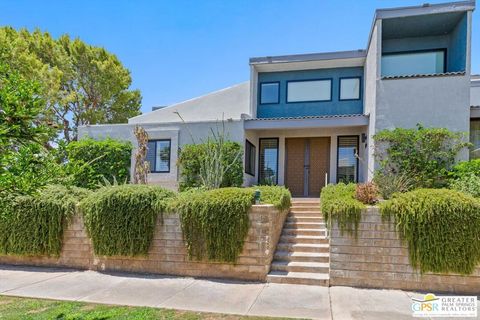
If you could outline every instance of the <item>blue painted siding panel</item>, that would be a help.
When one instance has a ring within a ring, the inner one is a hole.
[[[277,104],[260,104],[260,100],[257,101],[257,118],[272,118],[289,117],[314,116],[352,114],[363,114],[363,90],[364,86],[363,79],[363,67],[353,67],[351,68],[341,68],[277,72],[266,72],[258,74],[258,83],[259,87],[262,82],[280,82],[280,102]],[[287,87],[287,81],[296,80],[312,80],[332,77],[332,101],[318,102],[304,102],[286,103]],[[360,100],[339,101],[340,78],[344,77],[361,77]]]
[[[465,71],[466,67],[466,59],[467,24],[467,16],[465,13],[462,18],[457,25],[450,35],[450,43],[447,54],[447,63],[448,71],[454,72],[459,71]]]

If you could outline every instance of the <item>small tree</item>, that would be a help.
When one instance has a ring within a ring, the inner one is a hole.
[[[135,162],[133,180],[133,184],[147,184],[148,180],[148,174],[150,170],[149,162],[146,159],[148,148],[148,135],[146,131],[143,127],[137,126],[134,129],[134,133],[136,137],[138,145],[137,149],[135,153]]]
[[[374,136],[375,142],[375,155],[380,164],[380,174],[389,175],[406,175],[411,179],[413,179],[415,187],[444,187],[447,183],[448,171],[452,166],[459,151],[464,148],[469,146],[469,143],[465,141],[463,134],[450,131],[444,128],[425,128],[418,124],[416,129],[409,129],[397,128],[393,130],[385,130],[380,132]]]

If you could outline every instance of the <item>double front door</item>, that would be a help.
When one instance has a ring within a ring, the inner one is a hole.
[[[330,157],[330,138],[320,137],[322,138],[287,138],[285,142],[286,148],[286,161],[285,184],[289,189],[293,196],[302,197],[319,197],[321,188],[325,185],[326,179],[326,175],[329,171]]]

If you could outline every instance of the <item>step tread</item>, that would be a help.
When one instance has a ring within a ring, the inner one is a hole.
[[[329,246],[329,244],[322,243],[318,244],[299,243],[292,243],[288,242],[284,243],[281,242],[278,244],[283,245],[297,247],[303,247],[320,248],[328,248]]]
[[[275,254],[275,256],[280,257],[301,257],[320,258],[329,257],[329,253],[317,252],[300,252],[294,251],[296,252],[281,251],[277,251]]]
[[[296,230],[294,231],[299,231],[316,232],[325,231],[326,229],[325,227],[321,228],[313,228],[315,229],[309,228],[301,228],[296,227],[292,228],[284,228],[285,231],[290,232]]]
[[[274,270],[276,271],[271,271],[268,275],[268,277],[276,277],[297,278],[306,279],[325,280],[329,280],[329,274],[327,273],[321,273],[299,272],[294,272],[282,271]]]
[[[309,262],[289,261],[275,260],[272,262],[272,266],[275,265],[282,266],[301,267],[306,267],[325,268],[329,268],[329,263],[325,262]]]
[[[321,236],[303,235],[282,235],[281,238],[291,239],[293,238],[297,239],[312,240],[323,240],[328,238],[325,236]]]

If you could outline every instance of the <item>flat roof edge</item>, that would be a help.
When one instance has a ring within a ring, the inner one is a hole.
[[[450,2],[446,3],[432,4],[426,4],[419,6],[413,6],[392,8],[378,9],[375,12],[375,20],[380,19],[386,19],[391,18],[411,16],[428,14],[443,13],[459,11],[470,11],[475,9],[475,0],[467,0],[469,1]]]
[[[355,58],[366,58],[366,52],[363,48],[358,50],[342,51],[332,52],[314,53],[304,54],[284,55],[276,56],[254,57],[250,58],[249,61],[250,65],[262,64],[277,63],[300,62],[304,62],[324,60],[348,59]]]

